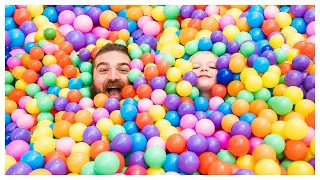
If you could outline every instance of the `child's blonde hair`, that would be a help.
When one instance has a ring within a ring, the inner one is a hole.
[[[202,56],[208,55],[212,55],[216,58],[218,58],[215,54],[210,51],[199,51],[193,55],[189,58],[189,60],[192,64],[192,62],[196,57],[203,55]]]

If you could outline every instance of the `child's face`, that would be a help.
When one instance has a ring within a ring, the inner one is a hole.
[[[196,73],[198,77],[198,81],[196,85],[197,88],[201,91],[210,91],[214,84],[215,85],[217,83],[216,78],[218,71],[216,67],[217,58],[215,55],[211,54],[200,54],[197,56],[191,61],[193,65],[193,72],[195,72]]]

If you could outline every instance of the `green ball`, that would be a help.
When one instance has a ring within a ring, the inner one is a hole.
[[[242,44],[240,48],[240,53],[246,57],[248,57],[254,53],[255,51],[255,45],[253,43],[249,42],[246,42]]]
[[[72,65],[76,67],[80,64],[80,59],[78,55],[74,54],[72,55],[70,55],[71,61],[72,61]]]
[[[230,97],[228,98],[227,98],[225,102],[227,102],[231,104],[236,100],[238,99],[235,97]]]
[[[247,90],[242,90],[238,93],[237,98],[238,99],[243,99],[247,101],[249,103],[251,103],[254,99],[254,95],[252,94],[253,93]]]
[[[219,159],[228,163],[229,164],[234,164],[236,163],[236,159],[235,156],[230,153],[230,151],[226,150],[221,150],[217,155]]]
[[[199,49],[198,48],[198,44],[199,40],[193,40],[188,42],[187,42],[185,46],[185,52],[191,56],[192,55],[196,53],[196,51],[197,53]]]
[[[272,109],[279,115],[285,115],[287,114],[292,110],[293,106],[292,101],[288,98],[284,96],[281,96],[276,99],[276,100],[272,105]]]
[[[28,84],[26,88],[26,93],[27,95],[32,97],[37,93],[41,91],[41,89],[39,85],[34,83],[30,83],[32,84]]]
[[[45,96],[41,98],[42,99],[37,101],[37,105],[40,111],[45,112],[49,112],[53,107],[54,102],[53,101],[50,97],[46,96]]]
[[[131,83],[133,83],[138,77],[142,77],[142,72],[138,69],[131,69],[128,74],[128,78]]]
[[[37,100],[43,98],[41,97],[46,97],[48,94],[44,92],[40,91],[42,92],[37,92],[34,96],[35,100],[36,98]]]
[[[108,138],[111,142],[115,136],[122,133],[126,133],[126,131],[124,127],[120,125],[116,124],[116,125],[111,126],[109,130],[108,131]]]
[[[147,44],[141,44],[140,47],[141,51],[142,49],[143,54],[146,53],[151,53],[151,47]]]
[[[124,166],[126,167],[122,167],[124,168],[121,170],[121,173],[124,173],[128,167]]]
[[[201,174],[197,171],[192,174],[193,175],[199,175]]]
[[[83,62],[81,65],[79,71],[80,69],[80,72],[84,73],[82,72],[87,72],[92,73],[92,64],[88,62]]]
[[[285,142],[284,140],[280,135],[276,134],[271,134],[267,135],[264,139],[264,144],[266,144],[270,146],[275,150],[276,154],[279,154],[283,152],[285,148]]]
[[[287,171],[288,169],[288,168],[291,164],[293,161],[286,159],[287,160],[283,160],[281,163],[281,167],[282,165]]]
[[[93,78],[91,73],[87,72],[82,72],[84,73],[81,73],[79,78],[81,81],[83,85],[91,85]]]
[[[178,20],[174,19],[169,19],[165,20],[165,21],[163,25],[164,29],[168,28],[169,27],[175,27],[179,29],[180,29],[180,24]]]
[[[135,48],[131,49],[130,53],[129,54],[130,58],[133,59],[140,59],[140,57],[141,57],[143,53],[141,49],[138,47],[139,48]]]
[[[128,41],[128,45],[132,44],[133,42],[134,44],[134,41],[132,37],[130,37]]]
[[[163,8],[163,12],[166,18],[169,19],[177,19],[175,18],[179,15],[180,11],[180,8],[176,5],[167,5]]]
[[[254,93],[254,98],[256,99],[260,99],[266,102],[271,98],[271,92],[266,88],[261,88],[261,89]]]
[[[177,84],[174,82],[168,82],[165,87],[165,90],[166,94],[177,94],[176,89]]]
[[[11,72],[9,71],[5,71],[5,84],[11,84],[14,80],[14,78]]]
[[[20,59],[21,59],[21,57],[25,54],[21,53],[18,53],[14,56],[16,57]]]
[[[44,37],[48,40],[53,40],[56,36],[56,31],[52,28],[46,28],[44,31]]]
[[[224,43],[220,42],[216,42],[212,47],[212,51],[215,55],[220,56],[224,54],[225,54],[226,50],[226,45]]]
[[[199,97],[200,93],[198,88],[194,86],[192,86],[192,91],[190,95],[188,96],[193,100],[198,97]]]
[[[281,161],[283,159],[286,157],[284,153],[285,152],[282,152],[276,155],[277,159]]]
[[[115,44],[124,45],[122,46],[127,46],[126,42],[124,40],[120,39],[119,39],[115,41]]]
[[[132,153],[129,152],[129,154],[128,152],[124,158],[125,160],[125,166],[127,166],[128,168],[129,164],[129,159]]]
[[[38,46],[41,48],[42,48],[44,44],[48,42],[47,40],[41,40],[38,42]]]
[[[37,121],[39,122],[43,120],[49,120],[53,122],[54,120],[54,116],[49,112],[41,112],[37,117]]]
[[[175,59],[173,55],[171,54],[164,54],[161,59],[162,60],[163,60],[167,61],[170,65],[171,67],[174,66],[175,62]]]
[[[46,72],[42,77],[42,79],[43,83],[47,86],[54,86],[56,84],[57,78],[56,74],[55,74],[52,72]]]
[[[80,174],[83,175],[94,175],[94,168],[95,162],[93,161],[89,161],[91,162],[87,162],[84,166],[82,166]]]
[[[274,104],[276,100],[279,96],[274,96],[270,98],[267,103],[268,104],[268,108],[271,109],[272,109],[272,104]]]
[[[91,93],[90,89],[84,88],[84,87],[79,90],[82,96],[82,98],[88,97],[86,98],[91,98]]]
[[[234,41],[239,42],[237,43],[241,44],[245,41],[248,40],[252,40],[252,39],[251,35],[247,32],[241,32],[239,33],[235,36]]]
[[[7,97],[14,88],[15,90],[15,87],[13,85],[9,84],[5,84],[5,94]]]
[[[281,64],[285,62],[288,56],[288,52],[285,50],[281,48],[277,48],[279,49],[275,49],[274,52],[276,56],[276,60],[277,64]]]
[[[97,156],[94,162],[94,172],[99,175],[112,175],[116,173],[119,168],[120,164],[120,161],[116,154],[112,152],[103,152]]]
[[[161,168],[165,162],[166,158],[166,153],[161,147],[157,146],[151,146],[146,150],[144,155],[144,159],[147,165],[152,168]]]
[[[281,75],[280,77],[279,84],[285,84],[285,79],[284,81],[285,75]]]

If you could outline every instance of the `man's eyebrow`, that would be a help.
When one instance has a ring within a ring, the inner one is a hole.
[[[125,65],[130,67],[128,63],[120,63],[116,65],[119,66],[125,66]]]
[[[95,67],[97,68],[101,65],[109,65],[109,63],[105,62],[102,62],[98,63],[99,64]]]

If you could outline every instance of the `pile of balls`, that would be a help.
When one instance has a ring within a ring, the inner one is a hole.
[[[161,6],[99,5],[95,6],[73,5],[5,5],[5,12],[5,171],[7,175],[160,175],[286,175],[315,175],[315,7],[304,5],[279,6],[241,5],[184,5],[180,6],[172,5]],[[119,101],[104,94],[97,94],[92,100],[90,89],[92,82],[92,67],[91,60],[106,43],[120,44],[128,47],[131,60],[128,78],[131,84],[124,87],[120,94],[125,98]],[[217,57],[217,84],[211,88],[212,99],[204,98],[196,86],[198,79],[188,58],[199,51],[212,51]]]

